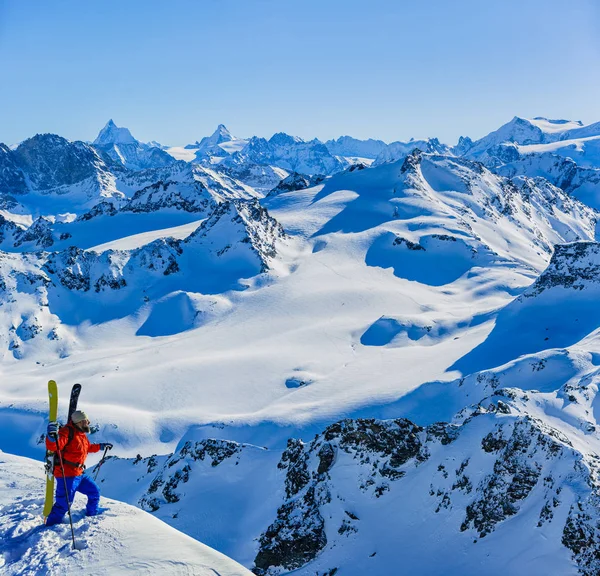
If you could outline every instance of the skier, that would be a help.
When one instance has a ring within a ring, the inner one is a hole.
[[[50,526],[61,522],[68,510],[68,503],[72,503],[76,491],[88,496],[86,511],[87,516],[94,516],[99,514],[103,511],[98,507],[100,496],[99,486],[88,476],[84,475],[85,461],[89,452],[93,453],[106,449],[110,450],[113,446],[109,443],[90,443],[87,435],[90,431],[90,422],[85,412],[78,410],[73,413],[70,421],[59,429],[57,421],[49,422],[47,429],[46,446],[48,450],[55,452],[60,449],[68,494],[65,493],[65,485],[58,455],[57,454],[54,469],[54,477],[62,479],[57,482],[54,504],[45,524]]]

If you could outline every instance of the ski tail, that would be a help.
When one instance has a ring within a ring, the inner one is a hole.
[[[47,449],[45,459],[46,481],[46,490],[43,514],[45,518],[50,514],[54,501],[54,476],[53,471],[54,453],[48,450]],[[58,390],[57,383],[53,380],[48,381],[49,411],[49,421],[56,421],[58,417]]]
[[[73,413],[77,410],[78,400],[81,390],[81,384],[77,383],[72,386],[70,399],[67,423],[70,422]]]

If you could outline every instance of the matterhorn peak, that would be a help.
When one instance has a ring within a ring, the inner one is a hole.
[[[220,134],[224,136],[232,137],[230,132],[224,124],[219,124],[217,128],[214,133],[215,134]]]
[[[117,127],[113,120],[110,119],[94,141],[93,144],[98,146],[102,146],[114,144],[119,144],[136,143],[137,141],[132,135],[128,128],[121,127]]]

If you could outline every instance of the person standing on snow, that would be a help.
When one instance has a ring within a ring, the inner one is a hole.
[[[89,452],[94,453],[104,449],[112,449],[112,443],[90,443],[87,435],[90,431],[90,422],[85,412],[78,410],[73,413],[70,421],[59,429],[57,422],[49,422],[47,429],[46,446],[48,450],[55,452],[61,452],[68,495],[65,491],[65,483],[62,479],[63,475],[59,462],[58,454],[55,455],[54,477],[61,479],[56,483],[55,502],[45,524],[50,526],[61,522],[68,510],[68,502],[72,504],[75,493],[79,492],[87,496],[88,500],[86,508],[86,516],[95,516],[102,512],[99,508],[100,491],[98,486],[89,476],[84,475],[85,461]]]

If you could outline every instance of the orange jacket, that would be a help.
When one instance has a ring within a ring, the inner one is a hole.
[[[78,476],[83,474],[85,461],[89,452],[98,452],[100,449],[100,444],[90,443],[86,433],[79,430],[70,422],[59,429],[58,447],[61,452],[66,477]],[[46,436],[46,446],[49,451],[57,452],[57,443]],[[57,457],[54,469],[54,476],[58,478],[62,477],[60,462]],[[69,429],[72,429],[72,438],[69,443]]]

